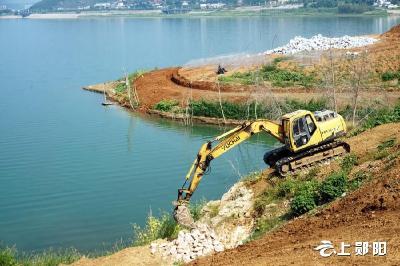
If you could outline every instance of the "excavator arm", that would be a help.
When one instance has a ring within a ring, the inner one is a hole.
[[[186,176],[185,181],[181,188],[178,191],[178,196],[174,213],[174,217],[178,223],[188,227],[193,227],[193,221],[188,210],[187,206],[191,197],[198,186],[204,174],[207,170],[212,160],[220,156],[249,138],[253,135],[262,132],[268,133],[282,143],[284,142],[283,137],[283,130],[282,125],[270,120],[258,120],[250,122],[246,122],[202,145]],[[212,146],[216,143],[215,147]]]

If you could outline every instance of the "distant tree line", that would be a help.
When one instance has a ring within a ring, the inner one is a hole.
[[[374,0],[292,0],[288,3],[303,3],[305,8],[329,8],[336,9],[340,13],[361,13],[373,9]],[[57,10],[57,8],[73,9],[74,8],[89,6],[93,7],[94,4],[101,2],[113,2],[116,0],[43,0],[32,6],[31,10],[36,11],[42,11]],[[153,9],[152,0],[127,0],[127,4],[132,8],[137,9]],[[259,1],[261,0],[241,0],[242,5],[263,5],[271,3],[271,0]],[[207,3],[222,3],[232,7],[238,5],[238,0],[207,0]],[[174,7],[181,7],[183,0],[165,0],[164,2],[167,6]],[[186,0],[191,8],[199,7],[200,0]],[[395,4],[400,2],[400,0],[390,0]]]
[[[338,12],[343,14],[350,13],[361,13],[372,10],[373,8],[374,0],[303,0],[304,5],[305,7],[314,8],[337,8]],[[396,1],[400,1],[398,0],[393,0]]]

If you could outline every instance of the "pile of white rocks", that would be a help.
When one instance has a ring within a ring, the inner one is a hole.
[[[207,255],[216,252],[220,252],[224,250],[223,244],[218,240],[216,235],[214,231],[205,224],[198,224],[194,230],[193,228],[190,232],[180,231],[178,235],[177,239],[169,242],[168,241],[162,242],[155,242],[151,243],[150,248],[152,254],[159,253],[164,257],[170,257],[174,261],[183,261],[186,263],[199,257]]]
[[[289,43],[283,46],[264,52],[264,54],[282,54],[287,55],[294,54],[299,52],[308,51],[320,51],[332,49],[347,49],[361,47],[366,46],[372,44],[378,40],[370,37],[355,37],[347,36],[333,38],[325,37],[319,34],[309,38],[304,38],[300,36],[296,36],[295,38],[290,40]]]

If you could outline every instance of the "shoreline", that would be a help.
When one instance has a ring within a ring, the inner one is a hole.
[[[172,67],[153,70],[140,74],[130,81],[130,87],[135,88],[140,100],[138,108],[132,108],[124,81],[120,79],[103,83],[85,86],[82,89],[99,93],[106,93],[108,99],[130,111],[167,119],[179,121],[186,124],[201,123],[220,125],[237,125],[242,123],[241,116],[229,115],[216,115],[207,111],[189,111],[187,103],[189,99],[195,103],[199,104],[205,103],[204,107],[198,108],[215,108],[206,106],[214,103],[219,99],[238,108],[244,103],[251,104],[256,98],[261,111],[272,106],[267,96],[272,93],[275,101],[287,106],[292,101],[296,101],[305,108],[314,101],[322,103],[323,99],[331,96],[319,82],[317,75],[311,86],[305,86],[294,84],[286,86],[276,86],[270,81],[264,81],[262,88],[253,84],[218,81],[221,77],[229,80],[231,74],[251,72],[265,63],[273,64],[280,56],[287,57],[287,61],[280,59],[283,69],[293,70],[293,64],[298,64],[296,55],[286,54],[281,55],[261,53],[257,55],[264,57],[261,63],[257,61],[257,65],[246,65],[241,61],[240,67],[233,67],[234,63],[224,65],[229,71],[227,75],[220,76],[215,73],[216,65],[211,63],[180,67]],[[342,56],[348,53],[357,55],[366,48],[372,51],[371,55],[375,61],[370,63],[378,65],[383,55],[388,56],[385,51],[400,44],[395,32],[390,32],[380,35],[366,35],[377,40],[369,44],[339,49],[335,49],[338,54],[338,64],[345,64],[349,63]],[[368,88],[359,94],[360,108],[368,107],[368,101],[372,99],[392,105],[400,98],[400,90],[391,83],[381,83],[380,76],[376,76],[376,80],[371,82]],[[337,110],[345,112],[347,106],[351,106],[352,92],[349,88],[343,87],[337,94],[337,99],[341,104]],[[305,70],[310,72],[305,72],[299,68],[296,73],[314,75],[324,67],[323,57],[326,50],[316,51],[319,59],[309,64],[312,69]],[[326,101],[322,108],[331,108]],[[268,118],[268,112],[258,118]],[[248,112],[247,119],[252,118]],[[288,49],[297,49],[296,46]],[[299,60],[304,60],[301,55]],[[318,41],[319,45],[325,46]],[[377,53],[379,57],[374,57]]]
[[[135,10],[109,11],[101,12],[103,11],[63,12],[34,13],[26,17],[15,15],[1,15],[0,19],[76,19],[99,18],[121,17],[128,18],[188,18],[211,17],[246,17],[250,16],[267,17],[265,16],[280,17],[294,16],[303,17],[375,17],[400,16],[400,10],[383,11],[379,10],[357,14],[342,14],[338,13],[333,10],[305,9],[264,9],[256,10],[246,9],[242,10],[238,9],[226,9],[228,10],[202,11],[190,11],[189,13],[179,14],[165,14],[160,10]]]

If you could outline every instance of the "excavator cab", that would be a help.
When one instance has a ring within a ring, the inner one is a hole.
[[[315,123],[312,118],[311,115],[308,114],[304,116],[296,119],[292,122],[293,136],[294,142],[297,148],[299,148],[307,144],[316,130],[316,126]]]

